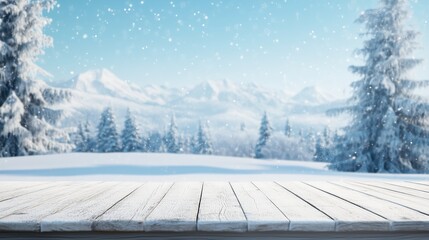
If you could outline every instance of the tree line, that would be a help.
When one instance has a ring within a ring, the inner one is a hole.
[[[309,129],[305,130],[301,129],[295,133],[292,129],[288,118],[285,123],[284,131],[273,132],[267,113],[262,115],[259,131],[246,128],[243,122],[238,131],[230,131],[231,135],[219,132],[213,139],[209,126],[206,122],[199,121],[196,133],[192,135],[180,133],[174,114],[171,118],[167,128],[163,132],[155,130],[147,133],[142,133],[135,117],[128,108],[124,121],[122,131],[118,130],[115,116],[111,107],[107,107],[100,115],[100,119],[96,126],[88,121],[79,124],[76,132],[72,133],[71,138],[76,152],[98,152],[102,153],[113,152],[147,152],[170,153],[213,154],[229,156],[282,159],[328,161],[329,155],[329,146],[332,141],[329,129],[325,128],[323,133]]]

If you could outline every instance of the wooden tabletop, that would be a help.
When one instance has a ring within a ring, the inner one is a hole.
[[[7,232],[168,232],[339,232],[402,232],[406,231],[421,232],[429,231],[429,182],[376,182],[338,181],[334,182],[185,182],[166,183],[150,182],[143,183],[126,182],[0,182],[0,231]]]

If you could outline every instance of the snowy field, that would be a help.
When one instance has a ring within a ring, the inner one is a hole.
[[[0,181],[48,181],[53,180],[92,181],[261,181],[340,180],[429,180],[429,175],[405,174],[380,174],[358,173],[346,173],[327,170],[326,163],[277,160],[259,160],[255,159],[196,155],[182,155],[135,153],[112,153],[108,154],[86,153],[74,153],[68,154],[9,158],[0,158]]]

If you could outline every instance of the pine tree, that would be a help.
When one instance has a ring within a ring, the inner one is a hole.
[[[199,154],[206,154],[208,155],[213,154],[213,149],[210,137],[208,126],[201,123],[201,120],[199,123],[198,134],[197,132],[196,142],[194,146],[194,153]]]
[[[84,125],[83,127],[84,133],[86,137],[86,141],[87,143],[86,148],[86,152],[96,152],[96,150],[97,144],[95,139],[91,131],[92,127],[89,121],[87,120]]]
[[[313,156],[313,161],[324,162],[329,162],[329,145],[327,145],[328,141],[327,143],[326,137],[327,132],[326,127],[325,129],[322,136],[320,135],[317,136],[317,138],[315,146],[315,152]]]
[[[264,114],[262,118],[261,123],[259,130],[259,138],[257,143],[255,147],[255,158],[264,158],[263,149],[265,147],[268,142],[270,138],[272,133],[272,129],[269,122],[268,117],[266,112],[264,112]]]
[[[178,129],[176,124],[174,114],[171,118],[171,120],[170,125],[165,137],[165,145],[168,153],[178,153],[180,150],[179,142],[179,138]]]
[[[352,83],[353,93],[350,106],[341,110],[352,115],[351,124],[344,129],[344,135],[337,139],[334,160],[331,168],[344,171],[382,172],[423,172],[428,161],[424,157],[427,150],[429,137],[426,115],[429,108],[428,104],[414,94],[413,90],[429,85],[429,81],[415,81],[408,79],[407,73],[422,60],[414,59],[411,54],[416,47],[416,31],[406,29],[406,22],[409,12],[406,0],[381,0],[380,8],[367,10],[357,19],[359,23],[365,24],[367,30],[364,35],[368,38],[364,43],[364,47],[358,51],[365,58],[365,64],[361,66],[350,66],[351,71],[362,78]]]
[[[79,123],[78,128],[76,134],[74,138],[75,147],[74,151],[79,152],[86,152],[87,142],[87,140],[86,135],[84,131],[84,127],[82,123]]]
[[[61,111],[50,108],[52,103],[55,103],[62,99],[51,99],[44,94],[49,87],[36,78],[46,72],[35,64],[39,55],[44,53],[43,49],[52,45],[52,39],[43,33],[43,28],[52,21],[42,15],[45,10],[49,11],[55,6],[55,0],[30,1],[26,0],[1,0],[0,5],[0,156],[5,157],[69,151],[72,146],[67,144],[68,136],[65,132],[57,128],[55,124],[61,116]]]
[[[120,150],[119,138],[116,127],[115,118],[112,109],[109,107],[103,111],[101,115],[100,120],[98,127],[97,142],[97,152],[116,152]]]
[[[292,131],[292,129],[289,122],[289,119],[287,119],[285,125],[285,136],[290,137],[291,137]]]
[[[125,152],[135,152],[141,149],[141,140],[139,134],[139,130],[134,117],[131,112],[130,109],[127,109],[127,114],[124,122],[124,126],[121,137],[122,143],[122,151]]]
[[[147,139],[146,147],[148,152],[162,152],[163,150],[163,140],[162,135],[158,132],[155,131],[155,132],[150,133]]]

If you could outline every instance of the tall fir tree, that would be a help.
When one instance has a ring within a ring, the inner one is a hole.
[[[208,155],[213,154],[213,149],[209,131],[208,126],[207,124],[203,124],[200,120],[199,124],[198,131],[195,144],[194,145],[194,153],[199,154],[206,154]]]
[[[263,149],[269,141],[272,133],[272,128],[270,125],[267,114],[268,113],[264,112],[259,130],[259,137],[257,143],[255,147],[255,158],[264,158]]]
[[[177,153],[180,151],[179,138],[178,128],[176,124],[174,115],[172,115],[170,124],[167,132],[165,138],[165,143],[166,149],[168,153]]]
[[[135,118],[132,114],[130,109],[127,109],[127,114],[124,123],[124,127],[121,135],[122,147],[122,151],[125,152],[134,152],[138,151],[142,149],[141,145],[141,141],[137,124],[135,120]]]
[[[30,1],[26,0],[1,0],[0,5],[0,157],[41,154],[45,153],[70,151],[73,145],[67,144],[68,136],[65,132],[55,126],[61,115],[61,111],[52,109],[50,105],[63,99],[56,95],[45,83],[37,79],[41,75],[46,74],[44,70],[37,66],[36,62],[39,55],[44,54],[44,48],[52,46],[53,39],[42,32],[45,26],[50,24],[51,20],[43,16],[44,10],[49,11],[55,6],[55,0]]]
[[[287,119],[285,125],[285,133],[284,131],[285,136],[290,137],[291,137],[292,133],[292,129],[290,125],[289,119]]]
[[[78,128],[75,139],[75,147],[74,151],[79,152],[93,152],[94,148],[93,141],[90,131],[89,123],[88,120],[85,124],[79,123]]]
[[[365,24],[366,29],[364,47],[358,51],[364,58],[365,62],[364,66],[350,66],[351,71],[362,78],[352,83],[353,95],[350,101],[352,105],[341,110],[352,116],[351,124],[344,129],[344,135],[337,138],[334,160],[330,168],[345,171],[382,172],[402,173],[415,172],[423,172],[428,163],[424,156],[428,148],[429,135],[427,125],[427,113],[429,105],[416,95],[413,91],[419,88],[428,86],[429,81],[414,81],[409,79],[407,73],[414,67],[419,64],[422,60],[413,58],[412,53],[416,48],[416,40],[417,32],[406,28],[409,11],[406,0],[381,0],[379,8],[366,10],[362,13],[357,22]]]
[[[163,144],[163,138],[161,134],[159,132],[155,131],[151,133],[150,133],[146,141],[146,151],[149,152],[163,152],[164,147]]]
[[[107,107],[101,114],[100,121],[98,126],[97,141],[97,152],[116,152],[120,151],[119,137],[118,134],[115,121],[115,118],[111,107]]]

